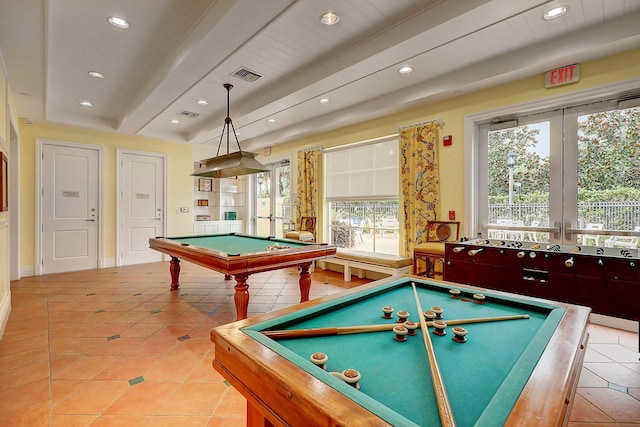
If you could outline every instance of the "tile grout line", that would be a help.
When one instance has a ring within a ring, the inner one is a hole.
[[[53,377],[52,373],[51,350],[51,326],[50,317],[49,296],[47,295],[45,296],[46,306],[47,332],[47,357],[49,368],[49,403],[50,423],[50,427],[54,427],[53,396]]]

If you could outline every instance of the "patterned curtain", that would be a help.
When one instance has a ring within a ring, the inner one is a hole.
[[[436,220],[440,206],[440,192],[438,154],[438,130],[441,125],[441,121],[432,121],[400,129],[401,180],[405,235],[405,255],[411,254],[415,245],[425,242],[426,238],[427,221]]]
[[[298,151],[297,205],[297,220],[304,216],[309,217],[318,217],[318,182],[320,179],[320,161],[322,152],[319,146]]]

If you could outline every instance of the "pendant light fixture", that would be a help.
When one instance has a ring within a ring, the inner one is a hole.
[[[192,174],[192,176],[220,178],[226,178],[241,175],[247,175],[270,170],[254,158],[256,154],[242,151],[229,113],[229,93],[234,86],[225,82],[224,86],[227,91],[227,115],[220,140],[216,156],[201,161],[201,167]],[[230,153],[230,135],[232,131],[238,148],[237,152]],[[220,151],[225,134],[226,135],[227,154],[220,155]]]

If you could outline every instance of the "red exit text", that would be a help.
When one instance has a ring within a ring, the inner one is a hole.
[[[574,64],[549,71],[545,75],[545,87],[547,88],[559,86],[579,81],[580,73],[580,64]]]

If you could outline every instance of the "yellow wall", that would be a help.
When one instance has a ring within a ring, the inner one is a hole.
[[[564,94],[639,77],[640,73],[640,48],[628,52],[581,64],[581,80],[577,83],[550,89],[544,88],[544,74],[461,96],[370,121],[313,136],[275,147],[271,151],[271,156],[281,156],[292,152],[292,172],[297,174],[297,164],[296,151],[298,147],[321,145],[326,148],[372,139],[397,133],[399,127],[414,123],[441,117],[446,125],[440,131],[440,139],[445,135],[453,135],[453,145],[448,147],[439,146],[441,193],[441,204],[440,219],[447,219],[449,210],[456,210],[456,219],[461,221],[464,229],[464,176],[463,172],[464,160],[464,118],[468,115]],[[260,160],[266,162],[269,157],[261,157]]]
[[[327,148],[370,139],[397,133],[397,127],[441,116],[446,124],[440,135],[453,135],[454,144],[450,147],[440,147],[441,183],[441,218],[446,218],[448,210],[456,210],[458,220],[464,221],[463,167],[464,155],[464,117],[470,114],[548,97],[640,76],[640,50],[634,50],[606,58],[581,64],[581,82],[553,89],[544,89],[544,75],[540,75],[440,102],[288,143],[273,148],[271,155],[275,157],[292,154],[292,173],[297,171],[296,152],[298,148],[319,145]],[[123,148],[166,153],[168,158],[168,234],[192,234],[192,212],[177,215],[176,210],[181,206],[192,206],[192,179],[190,175],[193,161],[191,146],[148,138],[127,136],[46,122],[35,122],[29,126],[25,120],[20,120],[21,150],[21,266],[33,266],[35,261],[35,148],[36,138],[84,143],[102,146],[104,151],[105,231],[105,258],[115,258],[116,219],[115,204],[115,160],[117,148]],[[0,130],[6,141],[8,126],[4,115],[0,120]],[[8,248],[8,241],[0,239],[0,248]],[[5,89],[2,103],[6,106],[7,98]],[[0,73],[0,83],[4,82],[4,73]],[[268,157],[262,157],[262,161],[268,161]]]
[[[9,212],[0,212],[0,338],[2,337],[4,329],[10,310],[10,278],[9,263],[10,257],[9,218]],[[9,160],[9,150],[10,142],[9,138],[8,111],[10,99],[6,75],[2,62],[0,60],[0,150]]]
[[[25,119],[20,119],[19,127],[21,140],[20,190],[21,196],[21,267],[33,267],[35,262],[35,232],[36,210],[35,188],[36,168],[36,140],[41,139],[88,144],[102,147],[104,166],[103,185],[104,197],[104,260],[115,260],[116,254],[116,153],[117,149],[127,149],[167,154],[167,180],[168,184],[167,197],[167,235],[185,235],[193,233],[191,208],[188,213],[178,213],[179,207],[192,207],[193,179],[190,175],[193,166],[191,145],[183,144],[143,137],[129,136],[48,122],[35,121],[29,126]]]

